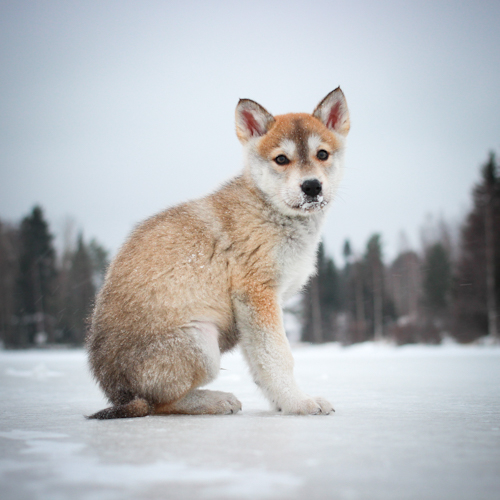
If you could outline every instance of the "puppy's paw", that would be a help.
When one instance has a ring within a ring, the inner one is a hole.
[[[307,396],[303,399],[300,399],[289,405],[283,408],[283,413],[287,414],[308,415],[327,415],[335,411],[330,403],[326,400],[320,397],[313,398]]]
[[[211,394],[212,398],[211,405],[211,413],[216,414],[231,414],[236,413],[242,409],[242,404],[232,393],[228,393],[220,391],[212,391]]]
[[[335,411],[332,405],[325,399],[321,397],[315,397],[314,399],[321,409],[321,414],[323,414],[327,415],[335,412]]]

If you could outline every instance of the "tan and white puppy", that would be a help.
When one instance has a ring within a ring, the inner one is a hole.
[[[232,394],[198,389],[216,378],[220,369],[220,355],[239,344],[255,381],[275,408],[287,414],[329,414],[334,410],[326,399],[309,396],[300,390],[293,376],[293,360],[283,325],[281,303],[304,285],[315,269],[316,252],[326,209],[330,206],[342,176],[345,139],[349,129],[349,113],[343,93],[339,87],[323,99],[312,114],[288,114],[274,117],[254,101],[242,99],[236,109],[236,131],[244,149],[244,171],[208,197],[171,208],[147,220],[132,233],[110,266],[104,285],[97,298],[87,342],[91,370],[112,406],[89,417],[99,419],[143,416],[153,414],[217,414],[236,413],[242,405]]]

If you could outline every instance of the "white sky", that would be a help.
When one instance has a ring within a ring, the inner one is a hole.
[[[419,247],[419,229],[428,213],[458,220],[469,207],[470,191],[489,150],[500,151],[500,1],[366,1],[250,2],[178,1],[0,1],[0,219],[15,222],[28,213],[35,203],[43,205],[54,233],[61,233],[66,217],[73,217],[84,232],[115,252],[135,223],[172,204],[207,193],[241,170],[241,149],[234,132],[234,109],[239,98],[252,98],[275,114],[313,110],[317,103],[339,84],[345,92],[351,111],[352,126],[349,138],[345,179],[324,231],[327,247],[339,259],[343,240],[348,237],[359,253],[372,233],[381,231],[387,259],[396,256],[402,229],[408,234],[411,246]]]

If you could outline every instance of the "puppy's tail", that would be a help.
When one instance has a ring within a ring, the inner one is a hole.
[[[148,403],[145,399],[140,398],[136,398],[128,403],[107,408],[87,417],[89,419],[105,419],[128,418],[143,417],[153,413],[154,407]]]

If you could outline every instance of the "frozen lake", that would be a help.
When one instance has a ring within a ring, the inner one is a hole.
[[[455,499],[496,499],[500,497],[500,347],[412,346],[397,348],[385,345],[365,344],[344,348],[334,345],[295,347],[296,376],[304,391],[327,397],[337,410],[333,416],[282,416],[271,411],[251,381],[240,353],[223,356],[221,376],[209,388],[233,392],[244,405],[241,414],[222,416],[162,416],[106,421],[87,421],[82,416],[104,408],[106,402],[88,374],[84,351],[58,351],[0,352],[0,495],[2,500],[185,499],[335,499],[350,500]]]

